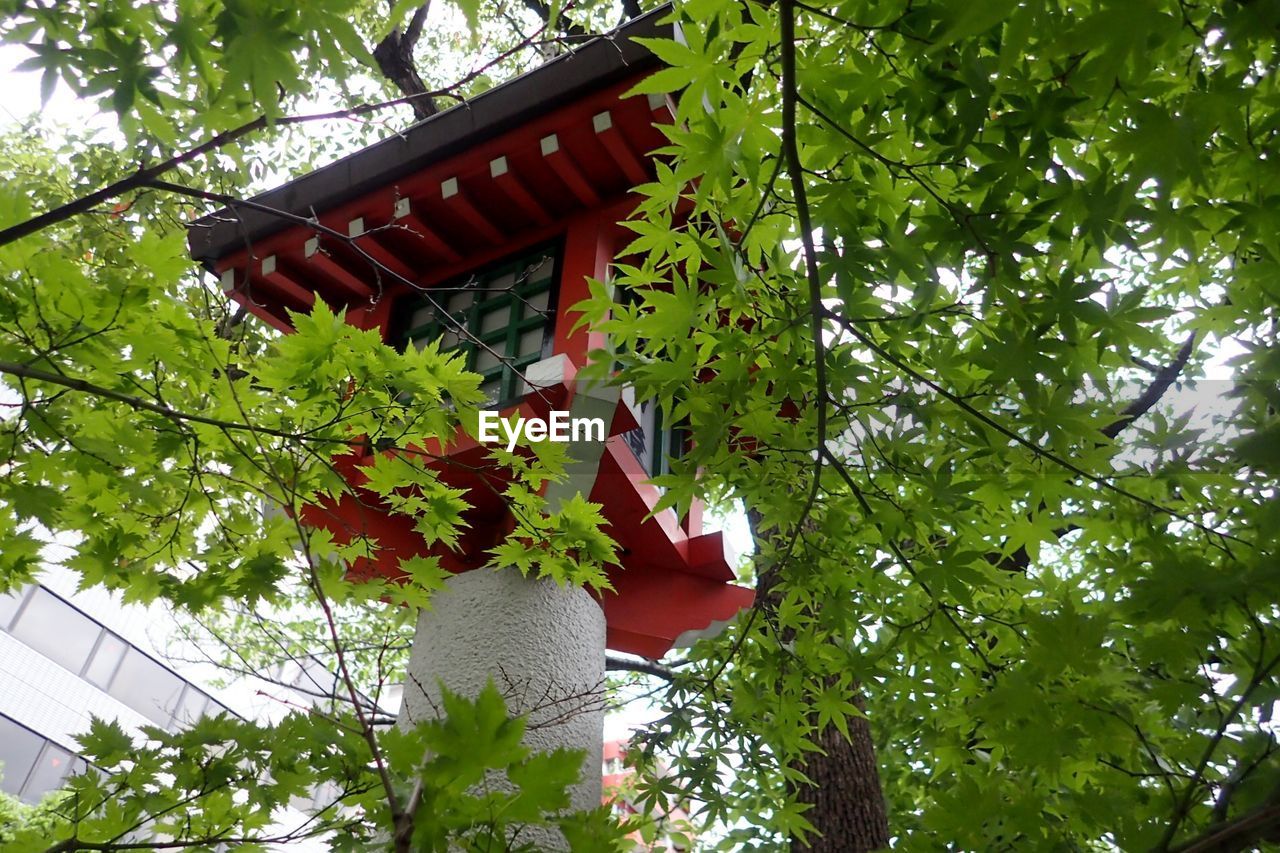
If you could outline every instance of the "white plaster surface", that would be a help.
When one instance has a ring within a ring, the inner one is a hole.
[[[400,719],[402,725],[433,718],[441,705],[439,685],[441,681],[454,692],[474,697],[491,679],[506,699],[510,711],[528,714],[525,744],[538,752],[563,747],[586,750],[582,779],[572,793],[573,809],[589,809],[600,805],[605,663],[605,617],[597,602],[582,588],[563,588],[551,581],[527,579],[514,569],[493,570],[481,569],[455,575],[432,597],[432,610],[421,612],[407,673]],[[558,846],[554,839],[542,839],[551,846]]]

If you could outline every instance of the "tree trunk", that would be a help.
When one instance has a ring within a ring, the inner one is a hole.
[[[439,109],[432,98],[426,95],[428,89],[417,71],[413,55],[414,48],[422,32],[430,5],[429,1],[418,8],[403,32],[394,28],[373,48],[372,53],[380,71],[404,96],[420,96],[411,101],[410,105],[417,119],[422,120],[435,114]]]
[[[816,742],[826,754],[811,753],[804,761],[794,764],[814,783],[794,791],[798,801],[813,806],[805,815],[822,835],[809,839],[809,844],[793,838],[791,848],[796,853],[862,853],[887,847],[889,842],[888,822],[868,720],[859,717],[847,720],[851,740],[847,740],[834,725],[829,724],[818,735]],[[866,707],[859,693],[852,700],[861,709]]]
[[[795,786],[791,792],[797,801],[812,806],[804,815],[819,833],[804,841],[793,837],[791,844],[792,853],[864,853],[885,848],[889,843],[889,828],[869,723],[864,717],[847,720],[850,737],[847,741],[835,724],[829,724],[813,739],[823,752],[810,753],[791,765],[802,772],[813,784]],[[776,569],[771,567],[760,574],[757,583],[757,598],[764,617],[772,625],[781,597]],[[748,512],[753,538],[759,543],[769,532],[761,529],[759,516],[754,512]],[[861,710],[865,710],[865,698],[858,692],[850,700]],[[785,629],[782,641],[787,642],[792,629]]]

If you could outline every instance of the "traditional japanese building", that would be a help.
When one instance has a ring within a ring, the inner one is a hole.
[[[481,374],[491,405],[507,415],[543,416],[552,408],[572,410],[580,389],[573,379],[591,351],[605,345],[600,334],[576,326],[570,307],[588,296],[587,279],[607,280],[612,259],[633,234],[619,225],[637,204],[631,188],[654,177],[652,151],[666,142],[660,126],[673,120],[667,96],[625,96],[658,62],[635,38],[671,34],[659,11],[353,155],[236,207],[198,221],[190,231],[191,253],[219,276],[227,293],[272,327],[290,331],[289,311],[307,311],[317,298],[345,312],[349,324],[380,331],[387,342],[403,348],[434,340],[465,355],[469,368]],[[752,600],[750,591],[732,585],[733,571],[720,532],[703,530],[700,505],[679,520],[671,510],[651,513],[660,492],[647,482],[681,453],[684,435],[662,422],[654,406],[634,407],[623,393],[605,413],[610,431],[586,497],[600,504],[625,557],[609,578],[617,593],[602,595],[610,648],[655,658],[733,615]],[[365,536],[384,544],[376,557],[351,569],[395,578],[400,557],[433,552],[454,572],[477,568],[510,527],[498,490],[474,473],[491,449],[461,434],[450,446],[428,448],[461,464],[438,466],[443,481],[467,489],[472,506],[461,554],[425,545],[407,519],[369,509],[366,494],[317,509],[308,519],[346,537]],[[356,447],[347,469],[357,486],[361,461],[388,448]]]
[[[505,416],[544,417],[554,410],[604,421],[606,436],[572,443],[569,482],[546,486],[549,508],[577,493],[598,504],[622,556],[608,576],[613,589],[598,596],[484,568],[515,524],[500,488],[511,477],[492,462],[492,448],[461,430],[452,439],[424,448],[440,480],[465,492],[470,505],[460,549],[434,547],[415,531],[412,519],[392,512],[366,489],[363,471],[376,454],[407,451],[384,443],[354,443],[341,464],[350,493],[306,508],[303,521],[330,530],[338,541],[372,542],[375,553],[348,566],[351,576],[399,577],[402,558],[432,554],[455,575],[420,618],[410,667],[401,719],[413,723],[439,704],[431,686],[443,682],[460,691],[475,691],[489,679],[527,679],[512,695],[589,697],[602,689],[605,647],[652,658],[719,628],[752,601],[752,591],[734,584],[733,561],[719,532],[705,529],[699,504],[681,518],[671,509],[654,512],[661,492],[649,481],[681,453],[686,437],[650,407],[635,406],[628,389],[577,380],[591,353],[608,349],[600,332],[579,326],[571,307],[589,296],[588,280],[607,281],[614,258],[630,239],[622,223],[638,205],[634,187],[655,178],[655,156],[674,113],[669,96],[627,94],[660,64],[637,38],[673,36],[664,8],[322,169],[192,224],[189,241],[192,255],[218,276],[227,295],[284,334],[291,331],[290,312],[306,312],[319,300],[397,348],[434,342],[465,357],[468,367],[481,375],[490,406]],[[532,745],[586,747],[590,766],[599,764],[602,703],[595,701],[568,715],[560,707],[555,725],[530,726]],[[599,776],[590,772],[575,801],[586,808],[599,802]],[[514,703],[536,720],[540,710]]]

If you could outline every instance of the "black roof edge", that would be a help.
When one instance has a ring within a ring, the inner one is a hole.
[[[304,215],[331,209],[506,131],[541,114],[606,87],[634,73],[659,64],[658,58],[633,39],[637,37],[671,37],[672,25],[658,23],[670,8],[665,4],[613,30],[464,102],[427,118],[392,136],[253,198],[256,204]],[[192,257],[211,269],[217,260],[293,224],[265,211],[241,208],[235,212],[225,208],[189,224],[188,245]]]

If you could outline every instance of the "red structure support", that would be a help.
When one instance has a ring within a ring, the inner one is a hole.
[[[388,344],[411,345],[404,331],[412,325],[433,328],[448,341],[449,325],[422,321],[435,315],[420,294],[438,287],[437,305],[457,305],[476,335],[503,341],[505,362],[539,378],[537,388],[526,387],[485,351],[474,354],[475,368],[495,390],[502,413],[534,417],[605,399],[579,388],[574,378],[591,353],[608,343],[601,332],[578,327],[570,308],[589,296],[589,280],[608,281],[611,262],[629,233],[619,225],[638,203],[631,189],[655,176],[651,152],[666,143],[658,124],[674,119],[666,97],[626,96],[629,89],[656,67],[656,60],[631,37],[658,34],[653,15],[639,19],[611,39],[603,39],[414,126],[406,132],[257,198],[261,207],[232,216],[216,214],[194,225],[190,240],[193,255],[221,275],[228,294],[276,329],[289,332],[288,311],[305,311],[320,298],[360,328],[379,328]],[[645,433],[637,413],[615,392],[607,439],[586,497],[599,504],[623,556],[608,578],[616,590],[601,596],[610,648],[652,657],[723,624],[752,602],[752,592],[735,584],[732,562],[719,533],[704,531],[699,505],[680,520],[671,509],[658,512],[651,467],[669,444]],[[352,575],[398,577],[401,558],[434,553],[454,573],[479,569],[515,524],[498,496],[509,474],[493,464],[489,448],[460,432],[450,443],[423,449],[446,460],[432,465],[443,482],[466,491],[470,505],[460,553],[426,544],[407,517],[392,514],[362,484],[371,449],[354,447],[341,468],[352,492],[337,501],[320,502],[303,512],[305,522],[330,529],[340,542],[365,537],[375,549],[349,566]],[[318,216],[324,227],[350,237],[347,243],[304,224],[271,219],[267,208]],[[504,294],[528,285],[530,295],[503,301]],[[504,321],[511,334],[489,328]]]

